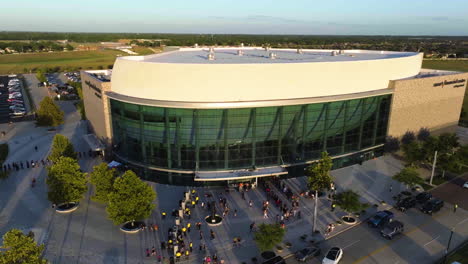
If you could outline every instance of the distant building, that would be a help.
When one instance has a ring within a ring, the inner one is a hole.
[[[306,50],[235,47],[231,48],[183,48],[169,52],[146,56],[130,56],[117,58],[112,71],[82,71],[84,102],[88,118],[97,136],[107,145],[108,153],[112,153],[115,159],[128,165],[146,179],[173,184],[190,184],[214,181],[223,184],[279,175],[301,176],[306,165],[318,160],[322,151],[327,151],[333,158],[335,169],[355,164],[383,154],[383,145],[387,136],[401,137],[406,131],[416,131],[425,126],[435,133],[454,131],[458,122],[468,77],[468,73],[437,71],[421,69],[423,53],[355,50]],[[104,80],[95,74],[111,75],[111,82]]]

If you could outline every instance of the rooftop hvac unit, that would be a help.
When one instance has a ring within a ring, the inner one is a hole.
[[[297,54],[303,54],[303,53],[302,49],[298,48],[297,50]]]
[[[211,60],[215,60],[215,56],[214,52],[210,52],[208,55],[208,60],[213,61]]]
[[[336,52],[335,50],[331,52],[331,56],[337,56],[338,52],[337,54],[337,50]]]
[[[342,55],[346,54],[345,53],[345,50],[339,50],[339,54]]]
[[[243,50],[237,50],[237,55],[239,56],[243,56],[244,52],[243,54]]]
[[[270,54],[269,52],[269,58],[272,59],[276,59],[277,57],[276,53],[271,52]]]

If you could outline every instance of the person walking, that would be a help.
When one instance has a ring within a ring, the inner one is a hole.
[[[458,206],[458,204],[454,204],[453,212],[456,213]]]
[[[250,232],[249,230],[250,234],[253,230],[255,226],[255,222],[253,222],[250,224],[250,228],[249,226]]]
[[[211,228],[210,232],[210,236],[211,240],[214,240],[215,238],[215,234],[213,230]]]
[[[393,188],[392,184],[390,184],[389,191],[390,192],[392,192]]]

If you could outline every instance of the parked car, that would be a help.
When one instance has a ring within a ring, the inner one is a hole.
[[[23,96],[20,94],[9,94],[9,99],[13,99],[20,98]]]
[[[395,220],[388,223],[383,227],[381,231],[381,235],[386,238],[391,240],[394,237],[404,231],[404,225],[402,222]]]
[[[468,181],[463,184],[463,188],[467,188],[468,190]]]
[[[378,212],[372,217],[368,220],[368,225],[371,227],[380,227],[384,225],[392,219],[393,219],[394,215],[393,213],[387,210],[383,210],[385,211],[380,211]]]
[[[20,110],[25,111],[25,108],[19,105],[13,105],[8,108],[11,110]]]
[[[419,203],[423,204],[425,203],[432,198],[432,194],[427,192],[423,192],[416,195],[416,201]]]
[[[322,261],[322,264],[338,264],[341,259],[343,255],[343,251],[341,248],[337,247],[332,247],[327,253]]]
[[[10,115],[15,116],[23,116],[27,113],[24,111],[15,111],[17,110],[13,111],[14,112],[10,113]]]
[[[444,205],[444,201],[443,201],[439,199],[432,199],[428,201],[423,205],[421,207],[421,211],[427,214],[431,215],[434,213],[439,211]]]
[[[295,256],[298,261],[304,262],[308,259],[312,257],[317,256],[319,255],[321,250],[319,248],[315,247],[307,247],[295,253]]]
[[[10,104],[13,103],[22,103],[23,105],[24,101],[20,98],[15,98],[17,99],[11,98],[7,99],[7,100]]]
[[[416,199],[413,197],[408,197],[401,200],[397,203],[396,208],[397,209],[403,212],[404,212],[408,209],[412,208],[416,206]]]

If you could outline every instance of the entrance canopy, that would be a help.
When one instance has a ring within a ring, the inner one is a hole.
[[[92,151],[104,151],[105,149],[104,145],[101,142],[94,134],[88,134],[83,136],[84,140],[85,140]]]
[[[276,167],[271,167],[258,169],[254,170],[241,170],[218,172],[199,172],[201,171],[195,173],[195,181],[215,181],[234,180],[238,180],[255,178],[262,177],[275,176],[287,174],[287,170],[283,167],[279,166],[274,166]]]

